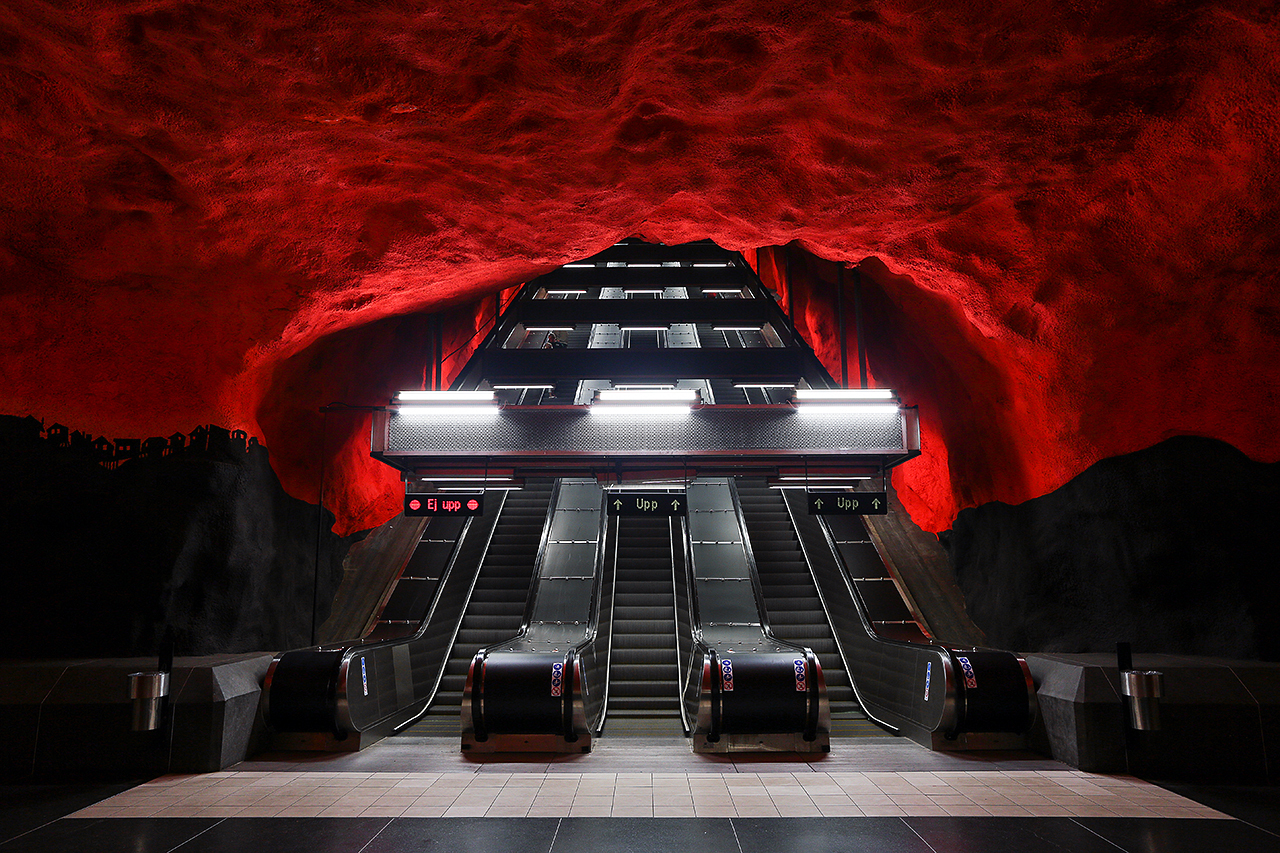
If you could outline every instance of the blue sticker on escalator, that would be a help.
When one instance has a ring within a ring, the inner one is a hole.
[[[926,675],[924,690],[924,701],[928,702],[930,691],[931,677],[932,661],[927,662]]]
[[[973,667],[967,657],[963,657],[957,656],[957,661],[960,663],[966,688],[973,689],[977,687],[977,682]]]
[[[733,683],[733,669],[731,659],[722,659],[720,663],[722,678],[722,690],[725,692],[733,692],[734,688]]]
[[[794,659],[793,663],[795,675],[796,690],[799,692],[805,692],[807,688],[806,668],[804,659]]]
[[[562,695],[563,674],[564,666],[563,662],[557,662],[552,664],[551,696],[558,697]]]

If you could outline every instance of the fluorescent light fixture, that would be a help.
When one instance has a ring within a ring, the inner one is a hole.
[[[808,476],[802,475],[782,475],[778,479],[786,481],[804,481],[808,482],[829,481],[850,481],[854,480],[863,481],[872,479],[870,475],[812,475]]]
[[[632,263],[628,265],[631,268],[660,268],[662,264],[658,263]]]
[[[874,415],[880,416],[899,413],[899,407],[895,404],[845,404],[833,403],[829,404],[815,403],[809,403],[796,407],[795,411],[799,413],[821,415],[841,415],[847,417],[862,417]]]
[[[763,327],[762,325],[750,325],[748,326],[713,326],[713,331],[726,331],[749,332],[758,332],[762,331]]]
[[[772,489],[781,489],[808,490],[811,488],[819,488],[825,491],[852,490],[852,485],[844,487],[836,483],[816,483],[806,484],[802,483],[780,482],[769,480],[768,487]]]
[[[526,326],[525,328],[527,332],[565,332],[574,331],[575,327],[571,325],[567,326]]]
[[[616,491],[663,491],[676,494],[685,492],[686,486],[682,483],[673,483],[669,481],[652,481],[654,482],[612,483],[605,486],[605,491],[611,492]]]
[[[703,263],[696,263],[692,264],[693,267],[702,268],[723,268],[731,266],[731,263],[711,263],[705,262]]]
[[[504,384],[502,385],[494,385],[493,388],[496,391],[519,390],[549,390],[555,387],[551,384]]]
[[[563,265],[563,268],[572,269],[594,269],[596,264],[590,263],[571,263]]]
[[[654,416],[658,417],[671,416],[684,416],[690,414],[691,408],[686,405],[643,405],[639,404],[623,405],[607,405],[592,405],[589,410],[593,415],[602,416],[619,416],[633,418],[644,416]]]
[[[512,484],[506,485],[477,485],[473,486],[441,486],[436,490],[440,492],[455,492],[496,491],[506,491],[523,490],[524,486]]]
[[[745,389],[778,389],[782,388],[795,389],[795,383],[734,383],[734,388]]]
[[[666,291],[662,288],[624,288],[624,293],[628,295],[646,294],[653,295],[661,295]]]
[[[484,482],[491,482],[495,483],[512,481],[514,478],[510,476],[485,476],[481,475],[471,476],[464,476],[447,475],[441,476],[420,477],[420,480],[424,482],[469,482],[478,484]]]
[[[741,287],[704,287],[701,291],[705,294],[717,294],[740,293],[744,289]]]
[[[478,390],[463,391],[445,390],[403,390],[397,393],[396,401],[400,403],[454,403],[469,402],[474,403],[493,402],[494,396],[492,391]]]
[[[664,332],[669,331],[669,326],[621,326],[619,331],[628,332],[635,332],[639,331],[644,332],[648,331],[655,332]]]
[[[549,295],[584,295],[588,292],[587,289],[549,289],[545,291]]]
[[[597,392],[597,398],[600,402],[613,403],[644,402],[661,402],[694,404],[699,396],[699,391],[692,389],[662,388],[616,388],[614,389],[602,389]]]
[[[893,400],[895,395],[891,389],[878,388],[862,389],[829,389],[803,388],[795,390],[795,399],[799,401],[830,402],[852,402],[874,400]]]
[[[500,410],[498,406],[494,405],[473,404],[469,405],[461,404],[448,405],[442,404],[430,404],[428,405],[406,405],[399,408],[397,413],[401,417],[416,419],[424,419],[436,417],[497,417]]]

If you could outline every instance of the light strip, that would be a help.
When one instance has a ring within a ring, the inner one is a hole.
[[[752,326],[713,326],[713,331],[755,332],[761,332],[764,326],[758,325]]]
[[[741,389],[777,389],[782,388],[793,389],[796,387],[795,383],[735,383],[733,387]]]
[[[808,490],[811,486],[800,483],[783,483],[770,481],[767,486],[771,489],[777,489]],[[827,483],[822,484],[812,484],[827,490],[837,490],[840,488],[839,484]],[[851,491],[853,487],[850,485],[845,489]]]
[[[450,390],[403,390],[397,393],[396,401],[403,403],[428,403],[447,402],[451,403],[466,402],[493,402],[493,392],[481,390],[462,391]]]
[[[851,404],[846,402],[826,404],[816,403],[809,403],[796,407],[795,412],[804,414],[827,415],[840,415],[848,417],[895,414],[901,412],[896,404]]]
[[[693,263],[692,266],[699,268],[721,268],[730,267],[731,263]]]
[[[606,416],[622,416],[634,418],[641,416],[677,416],[688,415],[692,412],[690,406],[670,405],[592,405],[589,410],[593,415]]]
[[[661,295],[666,291],[662,288],[624,288],[624,293],[628,295],[642,294]]]
[[[594,269],[596,264],[590,263],[572,263],[563,265],[563,268],[574,269]]]
[[[661,263],[632,263],[628,265],[631,268],[661,268]]]
[[[826,481],[843,481],[856,480],[861,481],[870,480],[872,476],[866,475],[828,475],[830,476],[816,475],[807,476],[801,475],[783,475],[777,479],[788,481],[805,481],[809,482]]]
[[[457,476],[449,475],[447,476],[432,476],[419,478],[423,482],[473,482],[475,483],[490,482],[496,483],[513,481],[514,477],[510,476],[486,476],[482,475],[472,476]]]
[[[435,404],[431,405],[406,405],[398,408],[398,416],[414,419],[423,419],[435,417],[497,417],[500,411],[499,407],[495,405],[454,405]]]
[[[524,328],[528,332],[568,332],[576,330],[574,326],[528,326]]]
[[[524,485],[492,485],[480,486],[478,485],[473,487],[459,486],[443,486],[438,488],[437,491],[455,493],[461,492],[490,491],[506,491],[523,490]]]
[[[597,392],[599,401],[612,403],[617,402],[686,402],[692,405],[698,398],[699,394],[697,390],[691,389],[663,388],[616,388],[614,389],[602,389]]]
[[[877,400],[892,400],[896,394],[890,389],[879,388],[857,389],[830,389],[804,388],[795,390],[795,399],[801,401],[830,402]]]
[[[549,289],[545,291],[549,295],[583,295],[587,293],[587,289]]]
[[[519,390],[549,390],[555,387],[551,384],[517,384],[513,385],[496,385],[492,386],[496,391]]]
[[[665,332],[669,331],[669,326],[621,326],[619,331],[628,332],[645,331],[660,332],[658,331]]]
[[[719,287],[713,288],[705,287],[701,289],[704,294],[741,293],[743,289],[742,287],[735,287],[731,288],[725,287]]]

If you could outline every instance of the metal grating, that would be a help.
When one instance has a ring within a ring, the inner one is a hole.
[[[389,455],[423,455],[492,453],[591,455],[815,451],[880,453],[903,450],[903,422],[901,413],[862,414],[854,418],[826,415],[801,415],[790,407],[691,410],[688,414],[626,417],[593,415],[582,409],[524,409],[500,411],[496,416],[441,415],[433,418],[406,417],[392,411],[387,417],[385,452]]]

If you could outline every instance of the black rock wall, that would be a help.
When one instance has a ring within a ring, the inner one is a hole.
[[[262,447],[225,445],[121,462],[110,471],[83,448],[60,447],[17,429],[16,418],[0,420],[0,510],[0,639],[5,657],[30,658],[153,655],[166,626],[174,630],[177,653],[186,655],[284,649],[310,643],[313,591],[318,566],[318,622],[324,619],[341,574],[341,562],[354,539],[332,535],[333,514],[285,495]]]
[[[1118,641],[1130,641],[1137,651],[1208,655],[1280,661],[1280,464],[1255,463],[1230,445],[1211,439],[1178,436],[1144,450],[1098,462],[1054,492],[1016,506],[995,502],[961,512],[943,538],[971,615],[994,647],[1031,652],[1109,652]]]

